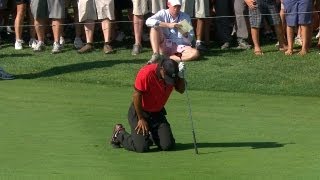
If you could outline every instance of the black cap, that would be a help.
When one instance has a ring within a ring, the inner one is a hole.
[[[162,66],[165,72],[164,79],[166,83],[166,84],[173,85],[175,84],[175,81],[178,76],[178,71],[179,71],[178,67],[178,63],[176,61],[169,59],[164,59],[162,63]]]

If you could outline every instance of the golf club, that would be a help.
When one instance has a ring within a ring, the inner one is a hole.
[[[192,114],[190,101],[187,89],[188,89],[187,86],[187,84],[185,80],[185,91],[187,99],[188,106],[189,110],[189,118],[191,123],[193,138],[195,153],[198,154],[198,150],[197,145],[195,133],[193,120],[192,118]],[[182,57],[182,53],[175,53],[176,56],[179,57],[181,62],[183,62]],[[184,71],[183,74],[184,72],[184,78],[186,79],[186,75]]]

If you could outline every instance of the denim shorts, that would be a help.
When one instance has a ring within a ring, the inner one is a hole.
[[[288,26],[294,26],[306,24],[311,24],[312,22],[312,1],[308,0],[285,0],[283,1],[285,12],[286,14],[287,12],[286,18],[286,22]]]

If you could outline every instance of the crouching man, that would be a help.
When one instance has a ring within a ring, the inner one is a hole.
[[[128,121],[130,125],[130,133],[126,132],[122,124],[116,124],[114,128],[110,143],[113,147],[118,148],[122,147],[128,150],[138,152],[148,152],[150,145],[150,136],[152,136],[153,142],[157,145],[160,150],[172,150],[175,146],[175,140],[169,123],[166,118],[166,111],[164,107],[173,89],[182,94],[185,90],[185,81],[183,76],[184,72],[184,66],[183,62],[177,63],[176,61],[169,59],[164,59],[157,63],[148,64],[141,68],[136,77],[134,86],[133,101],[129,109],[128,116]]]
[[[182,60],[186,61],[195,60],[199,57],[199,51],[196,49],[191,47],[191,43],[194,38],[194,33],[193,28],[187,31],[183,31],[183,24],[180,22],[187,22],[188,26],[192,27],[191,22],[190,16],[185,13],[180,11],[181,7],[181,0],[168,0],[168,9],[164,9],[159,11],[155,14],[146,20],[146,26],[151,27],[150,34],[150,40],[153,52],[152,56],[148,63],[152,63],[158,60],[161,55],[167,56],[176,61],[180,61],[180,58],[174,55],[176,53],[182,53]]]

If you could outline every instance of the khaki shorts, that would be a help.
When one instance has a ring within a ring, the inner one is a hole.
[[[79,22],[82,22],[88,20],[95,20],[100,19],[98,20],[107,19],[113,20],[115,19],[114,8],[114,0],[79,0],[78,4],[79,18]]]
[[[34,18],[42,18],[40,19],[46,18],[57,19],[61,19],[65,18],[65,4],[64,0],[31,0],[30,6],[31,10],[31,14],[32,13]]]
[[[203,18],[208,17],[210,12],[209,11],[209,0],[182,0],[182,2],[181,11],[187,13],[190,17]]]
[[[167,0],[151,0],[148,2],[152,1],[151,2],[150,4],[149,2],[149,10],[151,10],[151,13],[154,14],[163,9],[166,9],[167,8],[166,4]]]

